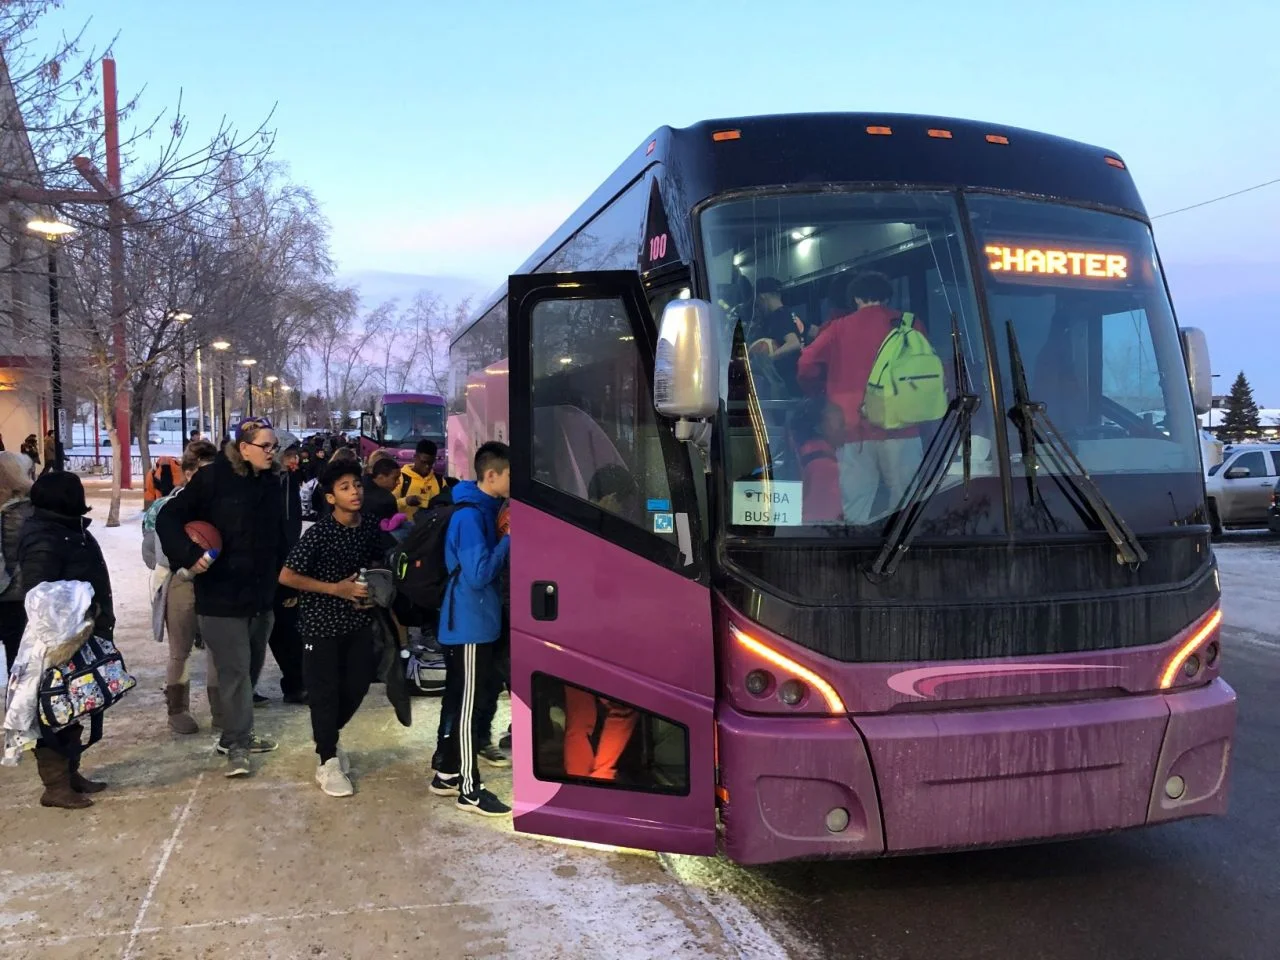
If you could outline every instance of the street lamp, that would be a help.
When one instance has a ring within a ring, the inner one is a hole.
[[[172,311],[170,317],[178,326],[180,379],[180,403],[181,407],[180,418],[181,430],[180,439],[181,445],[185,448],[187,441],[187,405],[186,380],[185,327],[192,318],[192,314],[182,311]],[[197,391],[199,394],[199,385],[197,381]]]
[[[293,388],[286,384],[281,384],[280,389],[285,395],[286,412],[285,423],[285,430],[289,429],[291,413],[291,402],[290,393]]]
[[[1214,401],[1212,386],[1211,383],[1211,388],[1210,409],[1208,413],[1208,422],[1207,429],[1212,434],[1213,421]],[[1220,378],[1221,374],[1211,374],[1211,380]]]
[[[222,432],[225,436],[229,434],[227,420],[228,416],[225,377],[225,353],[231,346],[230,342],[221,338],[213,341],[211,345],[219,354],[219,375],[221,402],[220,407]]]
[[[273,422],[279,419],[278,413],[277,386],[279,379],[278,375],[269,375],[264,378],[266,382],[271,385],[271,413]]]
[[[52,459],[46,457],[46,469],[62,469],[60,456],[63,429],[61,357],[57,259],[56,241],[75,232],[76,228],[69,224],[56,220],[33,219],[27,225],[29,230],[44,235],[48,243],[48,275],[51,367],[50,387],[54,438],[54,455]]]
[[[257,364],[257,360],[252,358],[244,358],[239,362],[246,368],[247,402],[247,417],[254,417],[253,404],[253,390],[252,369]]]

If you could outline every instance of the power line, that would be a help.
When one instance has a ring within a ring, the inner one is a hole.
[[[1277,178],[1220,196],[1156,215],[1151,218],[1153,220],[1192,210],[1274,185],[1280,183],[1280,178]]]

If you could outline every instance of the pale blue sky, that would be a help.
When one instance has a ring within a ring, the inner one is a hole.
[[[92,15],[91,37],[100,41],[120,30],[116,51],[122,97],[145,84],[152,109],[174,102],[181,87],[195,134],[211,131],[224,113],[251,127],[277,102],[278,152],[296,179],[314,188],[334,226],[334,251],[344,271],[375,269],[468,276],[490,284],[514,267],[656,126],[738,114],[846,109],[927,112],[1030,127],[1107,146],[1125,157],[1153,214],[1280,176],[1280,136],[1274,119],[1280,98],[1280,5],[1271,0],[1074,0],[1070,5],[836,0],[611,3],[564,0],[459,3],[436,0],[162,2],[158,0],[67,0],[58,24],[73,25]],[[1279,186],[1158,222],[1157,235],[1167,264],[1256,264],[1260,284],[1280,273],[1280,190]],[[1265,315],[1277,319],[1272,296]]]

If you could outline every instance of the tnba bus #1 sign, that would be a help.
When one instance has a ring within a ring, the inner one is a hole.
[[[798,526],[802,524],[803,500],[803,483],[796,481],[736,481],[733,487],[732,510],[732,524],[740,526]]]

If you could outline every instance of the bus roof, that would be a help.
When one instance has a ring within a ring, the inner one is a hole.
[[[880,113],[806,113],[706,120],[684,128],[661,127],[647,138],[514,273],[532,273],[649,167],[662,164],[661,189],[669,216],[691,211],[710,196],[743,190],[859,183],[918,185],[1003,191],[1118,209],[1145,219],[1146,211],[1121,157],[1103,148],[1007,125],[941,117]],[[485,299],[472,319],[480,317],[505,294],[506,282]]]
[[[383,404],[396,403],[439,405],[444,405],[445,401],[443,397],[435,395],[412,393],[386,394],[382,397]]]

